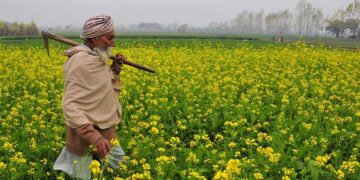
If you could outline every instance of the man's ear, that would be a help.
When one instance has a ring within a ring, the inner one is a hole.
[[[96,47],[96,39],[94,38],[88,38],[86,41],[86,42],[91,48]]]
[[[90,40],[89,38],[89,41],[91,45],[95,45],[96,41],[95,38],[91,38]]]

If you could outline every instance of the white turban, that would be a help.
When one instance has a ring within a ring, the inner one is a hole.
[[[92,17],[87,20],[86,21],[83,26],[83,29],[80,35],[80,38],[85,39],[98,37],[102,35],[106,34],[112,31],[114,31],[114,24],[110,16],[104,15],[97,15],[99,16]]]

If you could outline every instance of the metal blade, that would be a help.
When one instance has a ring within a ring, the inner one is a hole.
[[[48,41],[49,37],[48,39],[48,34],[46,32],[42,31],[42,35],[44,39],[44,46],[49,56],[50,56],[49,51],[49,45]]]

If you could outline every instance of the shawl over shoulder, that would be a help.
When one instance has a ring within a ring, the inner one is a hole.
[[[83,44],[69,49],[64,54],[69,57],[68,61],[63,65],[64,75],[64,93],[62,101],[62,106],[66,124],[72,128],[76,128],[86,124],[91,124],[103,129],[111,127],[119,123],[122,115],[121,108],[118,98],[120,90],[120,82],[116,75],[114,75],[110,67],[100,60],[96,53]]]

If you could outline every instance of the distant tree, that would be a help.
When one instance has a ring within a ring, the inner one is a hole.
[[[277,20],[278,22],[277,14],[275,13],[272,13],[268,14],[265,18],[265,23],[267,31],[271,33],[276,33],[278,30],[278,25],[276,24],[278,24]]]
[[[247,20],[247,16],[248,12],[244,10],[245,11],[243,11],[236,16],[235,19],[232,20],[233,29],[238,33],[244,32],[245,30],[245,24]]]
[[[23,36],[38,35],[38,29],[36,25],[33,21],[29,24],[21,23],[16,23],[18,22],[11,23],[3,21],[0,21],[0,36]]]
[[[215,32],[225,32],[229,31],[230,28],[229,27],[228,22],[210,22],[207,27],[207,31],[208,30]]]
[[[132,30],[137,30],[138,26],[137,24],[129,24],[129,29]]]
[[[340,20],[345,21],[346,17],[346,11],[342,9],[337,9],[339,10],[336,10],[332,16],[329,18],[333,19],[337,19]]]
[[[271,13],[265,17],[265,22],[267,29],[270,33],[281,33],[279,32],[287,33],[290,31],[291,21],[293,16],[292,15],[289,11],[290,10],[281,10],[275,13]]]
[[[187,30],[188,25],[187,24],[183,24],[179,26],[177,30],[177,32],[181,33],[185,33]]]
[[[290,12],[289,10],[282,10],[277,13],[279,13],[280,23],[281,26],[280,31],[284,33],[288,33],[289,32],[291,27],[291,23],[293,16]]]
[[[170,23],[172,24],[168,24],[166,27],[167,30],[170,31],[177,31],[179,26],[179,24],[177,23]]]
[[[359,36],[358,37],[359,33],[359,29],[360,21],[359,19],[347,19],[345,23],[345,28],[350,30],[351,33],[353,38],[358,38]]]
[[[321,9],[314,8],[313,5],[305,0],[299,0],[296,7],[296,21],[295,19],[296,30],[299,35],[303,35],[305,34],[306,36],[313,35],[317,35],[319,32],[323,27],[323,13]]]
[[[329,20],[327,26],[326,25],[326,30],[330,32],[336,36],[336,38],[339,38],[341,34],[343,34],[345,30],[345,22],[342,20],[337,19],[333,20]]]
[[[4,22],[0,21],[0,36],[3,36],[7,35],[8,29],[7,24]]]
[[[39,33],[38,27],[37,26],[34,21],[31,21],[31,22],[28,28],[29,30],[29,34],[27,35],[38,35]]]
[[[359,25],[360,17],[360,1],[358,0],[354,0],[353,2],[348,5],[344,13],[345,13],[346,23],[346,27],[351,33],[353,38],[360,38],[360,23]]]
[[[11,23],[9,27],[9,29],[10,31],[9,30],[10,35],[16,36],[19,35],[19,26],[17,22],[13,22],[15,23]]]
[[[18,29],[18,35],[26,35],[25,32],[25,28],[26,28],[24,24],[25,23],[20,23]]]
[[[158,31],[162,29],[161,25],[158,23],[140,23],[137,28],[139,29],[148,30],[153,30]]]
[[[254,14],[256,13],[252,12],[248,12],[246,27],[246,32],[254,32],[254,20],[255,16]]]
[[[296,6],[296,19],[297,31],[299,35],[303,35],[302,34],[303,27],[305,23],[304,24],[305,14],[306,16],[305,11],[307,4],[306,0],[299,0]]]
[[[254,12],[244,10],[235,17],[231,22],[231,29],[236,32],[241,33],[252,33],[257,32],[258,28],[259,27],[262,27],[262,24],[259,26],[260,22],[261,24],[262,22],[263,13],[261,12],[258,14]],[[258,19],[261,18],[261,21]]]
[[[351,19],[360,19],[360,0],[354,0],[353,2],[348,5],[345,11],[346,18]]]
[[[309,36],[309,33],[310,35],[313,28],[312,25],[312,18],[315,12],[315,10],[312,5],[311,3],[307,3],[305,6],[304,13],[305,13],[304,18],[304,20],[303,18],[305,24],[304,29],[305,27],[304,31],[306,32],[306,36]]]
[[[328,31],[336,36],[337,39],[338,37],[339,39],[340,35],[344,34],[346,27],[346,23],[345,17],[346,13],[345,10],[341,9],[337,9],[331,16],[327,18],[325,22],[326,22],[325,30]]]
[[[260,12],[256,13],[254,20],[255,32],[258,33],[262,33],[263,31],[263,24],[264,16],[264,12],[262,9]]]
[[[235,18],[231,21],[232,25],[233,28],[232,28],[235,32],[240,33],[241,20],[242,16],[241,18],[239,13]]]
[[[311,20],[312,22],[312,27],[313,35],[316,36],[319,34],[319,31],[323,30],[323,26],[324,16],[322,10],[318,9],[315,9],[314,14],[313,12]]]

